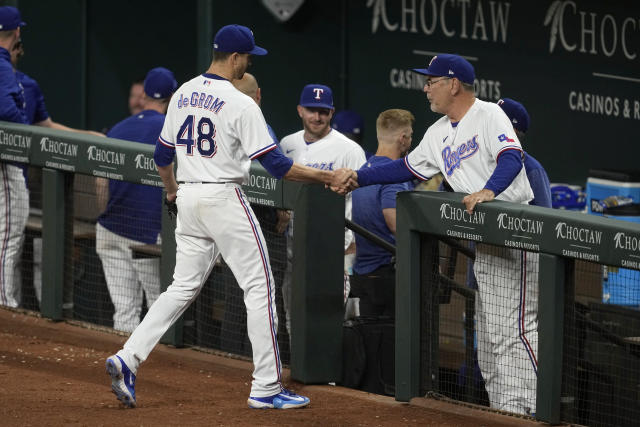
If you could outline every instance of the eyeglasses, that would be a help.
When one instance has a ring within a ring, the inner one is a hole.
[[[443,77],[439,79],[437,79],[427,80],[425,83],[426,87],[431,88],[433,84],[444,80],[448,80],[452,78],[450,77]]]

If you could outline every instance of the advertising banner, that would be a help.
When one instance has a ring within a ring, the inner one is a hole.
[[[464,195],[455,193],[415,192],[403,192],[398,195],[398,204],[408,207],[412,220],[411,229],[430,234],[503,246],[535,252],[541,252],[608,265],[636,269],[640,269],[640,224],[584,214],[579,212],[559,210],[495,201],[478,205],[470,215],[461,201]]]

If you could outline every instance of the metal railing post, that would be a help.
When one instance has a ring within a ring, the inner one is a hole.
[[[552,424],[558,424],[560,420],[563,354],[564,314],[564,298],[565,260],[557,256],[546,254],[539,254],[539,261],[538,344],[538,370],[536,412],[536,419]]]

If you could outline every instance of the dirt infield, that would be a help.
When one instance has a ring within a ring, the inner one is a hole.
[[[521,425],[537,425],[532,422],[432,400],[420,399],[414,404],[399,403],[390,398],[332,386],[307,386],[289,381],[287,385],[311,398],[310,407],[298,410],[252,410],[245,406],[250,387],[252,365],[247,362],[230,359],[190,349],[177,349],[162,345],[158,346],[139,370],[136,387],[138,409],[124,409],[110,392],[110,381],[104,370],[104,360],[122,345],[125,338],[112,333],[93,330],[62,322],[56,323],[31,315],[0,308],[0,426],[71,426],[80,425],[131,426],[135,425],[228,426],[251,425],[277,426],[294,425],[357,425],[368,426],[393,425],[496,426]]]

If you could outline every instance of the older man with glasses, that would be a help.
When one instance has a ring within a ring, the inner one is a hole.
[[[443,54],[434,57],[427,68],[413,70],[428,77],[424,89],[433,111],[444,115],[427,130],[419,146],[405,157],[385,164],[342,174],[344,184],[356,179],[359,186],[406,181],[415,177],[425,180],[440,172],[454,191],[468,194],[462,200],[470,214],[478,203],[489,202],[495,198],[515,203],[527,204],[534,196],[523,166],[523,150],[509,119],[498,105],[477,99],[474,92],[475,71],[472,65],[459,55]],[[492,407],[521,414],[534,414],[536,409],[537,357],[537,254],[511,249],[478,244],[474,269],[478,283],[476,302],[479,362]]]

